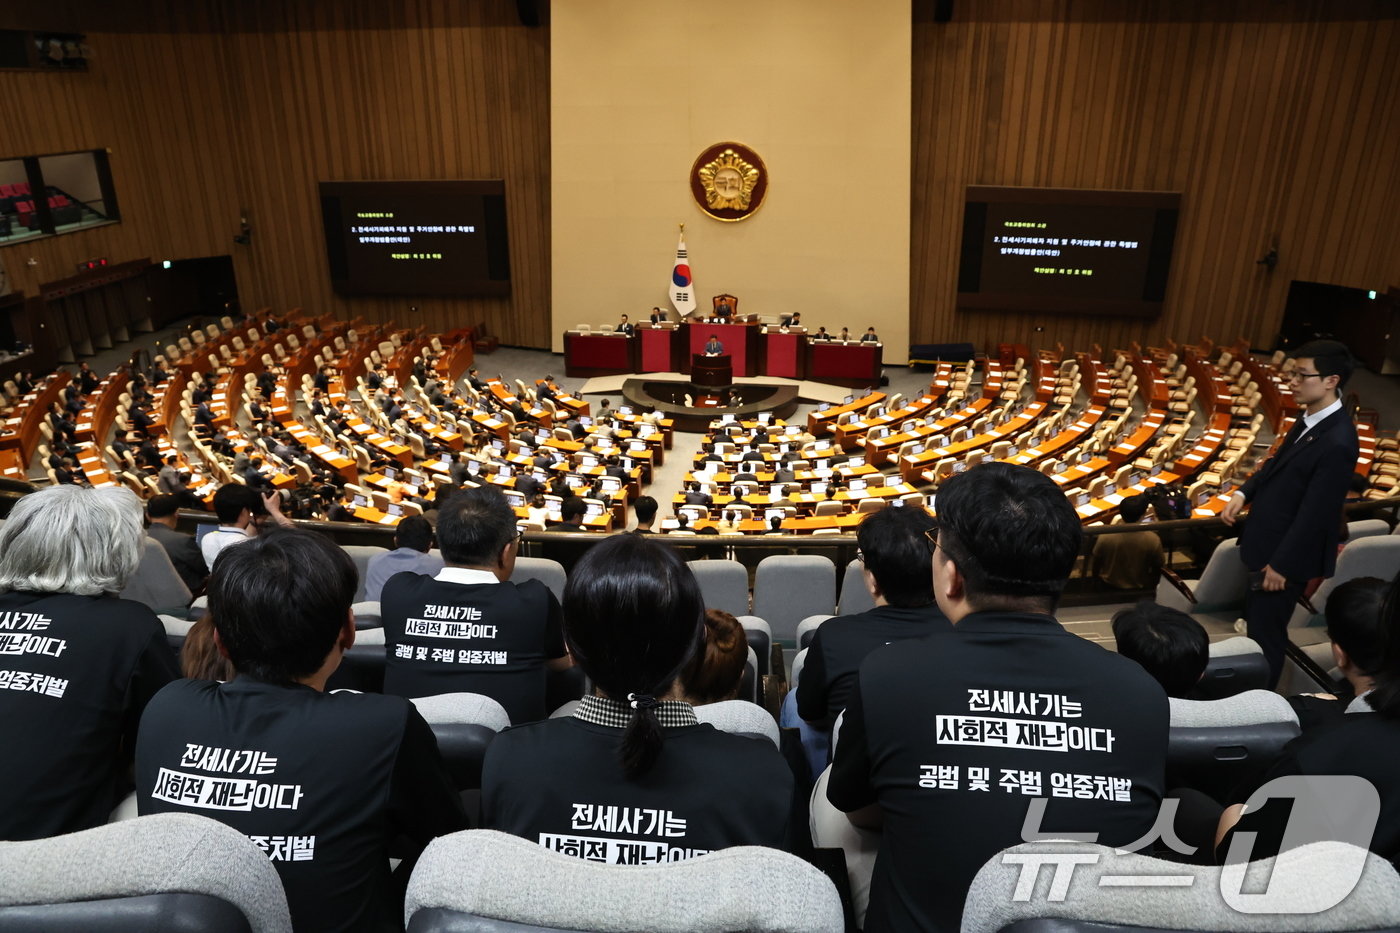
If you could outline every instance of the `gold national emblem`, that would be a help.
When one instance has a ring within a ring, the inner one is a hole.
[[[691,171],[691,187],[697,204],[708,216],[725,221],[742,220],[758,210],[766,193],[767,181],[766,168],[757,153],[740,143],[726,142],[710,146],[697,159]]]

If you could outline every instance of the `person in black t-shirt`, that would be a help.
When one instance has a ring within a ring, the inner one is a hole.
[[[1081,522],[1061,490],[1045,475],[1025,467],[989,462],[952,477],[938,491],[937,528],[931,531],[934,597],[955,628],[946,635],[886,646],[873,651],[861,666],[834,750],[826,796],[858,825],[884,824],[864,929],[868,931],[958,930],[967,890],[978,870],[997,852],[1021,842],[1032,799],[1046,799],[1044,814],[1030,830],[1054,839],[1068,832],[1095,835],[1098,843],[1116,847],[1149,845],[1163,790],[1169,719],[1168,701],[1160,686],[1136,664],[1065,630],[1052,615],[1083,542]]]
[[[703,600],[692,572],[674,551],[651,536],[614,535],[589,550],[570,575],[564,595],[566,644],[595,687],[572,716],[509,729],[497,736],[488,751],[482,776],[483,825],[539,842],[544,847],[590,861],[611,864],[661,864],[736,845],[789,846],[793,778],[779,751],[769,741],[726,734],[697,721],[692,707],[683,701],[678,675],[703,641]]]
[[[932,516],[921,507],[910,507],[873,512],[858,527],[859,556],[864,565],[863,580],[876,605],[870,611],[827,620],[818,628],[808,649],[799,685],[792,699],[786,700],[784,725],[796,724],[790,714],[793,708],[813,728],[802,736],[810,757],[824,769],[831,726],[846,706],[862,662],[874,650],[893,641],[926,637],[951,631],[950,624],[933,599],[931,569],[925,532],[937,526]]]
[[[1295,847],[1322,840],[1339,840],[1365,846],[1388,861],[1400,861],[1400,578],[1392,581],[1380,612],[1381,650],[1372,671],[1374,687],[1354,699],[1332,725],[1311,729],[1290,742],[1260,782],[1260,787],[1277,778],[1304,777],[1296,800],[1268,799],[1245,805],[1254,794],[1241,791],[1222,816],[1218,828],[1216,856],[1228,862],[1266,858]],[[1327,781],[1328,776],[1356,776],[1372,784],[1380,804],[1373,828],[1359,820],[1360,798],[1352,787],[1340,792],[1335,784]],[[1236,841],[1243,843],[1244,853],[1231,853]],[[1348,829],[1360,836],[1348,838]]]
[[[1204,674],[1209,658],[1209,638],[1203,627],[1187,613],[1143,599],[1134,606],[1117,612],[1111,621],[1118,654],[1137,663],[1159,683],[1169,697],[1186,698]]]
[[[103,594],[119,592],[139,566],[144,536],[140,501],[127,489],[52,486],[18,499],[0,533],[0,840],[39,839],[101,826],[129,788],[127,773],[140,715],[151,697],[179,674],[161,622],[147,606]]]
[[[1305,732],[1317,727],[1336,724],[1344,714],[1370,710],[1360,699],[1375,687],[1375,672],[1382,665],[1385,637],[1383,606],[1389,585],[1377,577],[1362,577],[1350,580],[1336,587],[1327,598],[1325,616],[1334,662],[1347,683],[1335,694],[1303,694],[1287,698],[1298,715],[1301,729]]]
[[[478,487],[455,495],[441,509],[435,533],[446,565],[434,578],[405,572],[388,579],[381,596],[386,655],[385,692],[412,697],[469,691],[492,697],[504,706],[514,724],[545,717],[546,668],[557,671],[571,666],[562,637],[559,604],[549,589],[537,580],[510,583],[521,538],[514,514],[501,493],[492,487]]]
[[[272,861],[282,881],[295,930],[372,931],[402,929],[402,887],[390,877],[390,842],[405,879],[418,853],[435,836],[467,828],[463,806],[442,761],[431,729],[408,700],[383,694],[324,693],[325,684],[356,637],[352,607],[357,573],[347,554],[325,537],[311,532],[278,529],[222,554],[208,584],[215,644],[238,672],[232,681],[181,680],[169,685],[150,702],[142,719],[135,755],[139,813],[190,812],[219,820],[246,834]]]

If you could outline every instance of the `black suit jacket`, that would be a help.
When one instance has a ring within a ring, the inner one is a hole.
[[[1250,570],[1257,571],[1267,565],[1291,581],[1299,582],[1334,573],[1341,513],[1351,475],[1357,464],[1358,442],[1355,426],[1344,410],[1339,410],[1279,451],[1240,488],[1251,507],[1240,540],[1241,559]]]

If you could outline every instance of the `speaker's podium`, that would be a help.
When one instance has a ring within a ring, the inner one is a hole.
[[[710,356],[700,354],[692,354],[691,381],[696,387],[719,388],[727,388],[733,384],[733,367],[731,355],[725,354]]]

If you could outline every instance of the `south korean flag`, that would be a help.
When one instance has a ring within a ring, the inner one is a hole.
[[[695,295],[683,232],[680,235],[670,283],[670,300],[679,315],[683,317],[692,312],[696,307]]]

